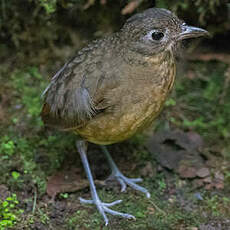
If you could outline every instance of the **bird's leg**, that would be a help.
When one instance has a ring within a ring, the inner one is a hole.
[[[120,183],[121,187],[121,192],[123,192],[125,191],[127,186],[125,185],[128,185],[134,189],[142,192],[146,194],[147,198],[151,197],[150,196],[150,194],[147,189],[136,184],[137,182],[141,182],[143,180],[140,178],[128,178],[123,175],[118,168],[112,158],[109,152],[105,146],[101,146],[102,149],[108,161],[111,168],[112,172],[108,179],[114,179],[118,181]]]
[[[135,219],[135,217],[129,214],[118,212],[110,209],[109,207],[118,204],[123,201],[122,200],[118,200],[110,203],[106,203],[102,202],[98,196],[96,189],[91,172],[88,161],[86,153],[87,151],[87,145],[86,141],[80,140],[79,139],[76,143],[77,148],[80,154],[83,165],[88,179],[90,184],[90,188],[92,199],[93,200],[88,200],[81,198],[79,198],[81,203],[89,204],[93,204],[96,205],[97,208],[100,213],[103,217],[106,225],[108,224],[108,219],[105,213],[110,213],[108,214],[117,215],[126,218],[131,219]]]

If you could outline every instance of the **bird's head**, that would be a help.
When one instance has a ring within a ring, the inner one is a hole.
[[[189,38],[193,38],[208,35],[208,33],[206,30],[196,27],[189,26],[170,11],[165,9],[157,8],[150,8],[141,13],[136,14],[129,18],[124,25],[121,32],[128,45],[128,48],[136,52],[146,55],[150,56],[168,50],[172,50],[181,40]]]

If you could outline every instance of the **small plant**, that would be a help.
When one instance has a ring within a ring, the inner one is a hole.
[[[165,106],[175,106],[176,105],[176,101],[172,98],[169,98],[167,101],[166,99]]]
[[[15,171],[14,171],[11,173],[14,180],[16,180],[20,177],[20,173],[19,173]]]
[[[39,213],[40,220],[43,224],[47,224],[49,221],[49,217],[45,211],[41,209],[38,209],[38,213]]]
[[[222,216],[226,213],[229,213],[230,198],[226,197],[223,197],[216,195],[213,196],[205,199],[206,206],[212,215],[217,217],[218,216]]]
[[[1,154],[5,156],[2,157],[7,158],[12,155],[14,154],[15,150],[15,145],[13,141],[7,136],[3,136],[5,137],[1,138],[0,151]]]
[[[161,179],[157,181],[158,183],[158,187],[161,192],[164,192],[167,186],[165,182],[164,178]]]
[[[68,193],[61,193],[60,196],[61,198],[66,199],[70,196],[69,195]]]
[[[32,122],[31,124],[35,125],[38,127],[42,126],[42,123],[40,118],[41,106],[41,100],[40,96],[42,91],[46,86],[46,82],[45,82],[43,77],[40,73],[37,67],[28,67],[23,70],[17,70],[12,74],[11,79],[12,79],[11,83],[17,93],[17,96],[16,103],[21,106],[25,109],[25,116],[23,116],[23,120],[27,119],[31,121]],[[20,122],[20,119],[18,119],[14,117],[13,120],[14,123]]]
[[[19,215],[23,213],[23,210],[18,208],[17,206],[19,203],[19,201],[17,199],[16,194],[12,194],[12,195],[8,197],[4,200],[0,200],[0,230],[4,230],[14,226],[19,219]]]
[[[207,205],[210,210],[211,210],[212,214],[212,215],[217,216],[219,215],[218,209],[219,197],[216,195],[215,195],[210,198],[205,201],[207,201]]]
[[[55,12],[56,11],[56,7],[57,1],[55,0],[40,0],[40,4],[45,10],[47,14],[50,14]]]

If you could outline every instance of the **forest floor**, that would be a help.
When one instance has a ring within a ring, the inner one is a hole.
[[[136,229],[163,230],[199,230],[226,230],[230,229],[230,78],[230,65],[225,60],[230,60],[228,54],[217,54],[210,52],[205,56],[194,52],[187,61],[180,64],[174,89],[166,103],[165,109],[150,129],[144,133],[140,134],[125,142],[109,146],[110,151],[121,170],[126,176],[145,178],[141,184],[151,192],[151,198],[147,198],[142,194],[128,188],[125,193],[121,193],[119,184],[103,181],[108,177],[110,172],[103,155],[98,146],[89,145],[89,157],[99,196],[106,202],[122,199],[122,203],[115,206],[114,210],[130,213],[136,217],[136,221],[122,219],[118,217],[108,215],[110,221],[108,227],[104,226],[103,220],[94,207],[82,205],[79,201],[78,197],[90,198],[90,193],[88,183],[77,152],[75,146],[76,137],[72,134],[45,129],[39,116],[42,104],[41,94],[47,85],[51,74],[60,67],[63,60],[51,60],[47,64],[44,60],[36,64],[22,64],[12,55],[6,60],[1,62],[0,71],[0,184],[0,230],[11,229],[61,230],[90,229],[107,229],[132,230]]]

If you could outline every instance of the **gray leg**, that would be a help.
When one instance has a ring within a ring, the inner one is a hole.
[[[110,165],[112,172],[109,178],[107,179],[114,179],[118,181],[120,183],[121,187],[121,192],[125,191],[126,189],[126,185],[128,185],[134,189],[142,192],[146,194],[147,198],[150,198],[150,194],[147,189],[136,184],[135,182],[140,182],[143,180],[140,178],[128,178],[123,175],[118,168],[109,153],[109,152],[105,146],[101,146],[102,149]]]
[[[93,179],[89,165],[86,154],[87,150],[87,148],[86,141],[80,140],[75,143],[80,154],[85,171],[90,184],[90,188],[92,199],[93,200],[88,200],[81,198],[79,198],[81,203],[90,204],[95,204],[98,210],[103,217],[106,225],[108,224],[108,219],[105,213],[109,213],[113,215],[117,215],[125,218],[132,219],[130,218],[135,219],[135,217],[129,214],[119,212],[112,210],[109,208],[107,207],[110,207],[119,203],[123,201],[122,200],[118,200],[110,203],[103,203],[98,196]]]

